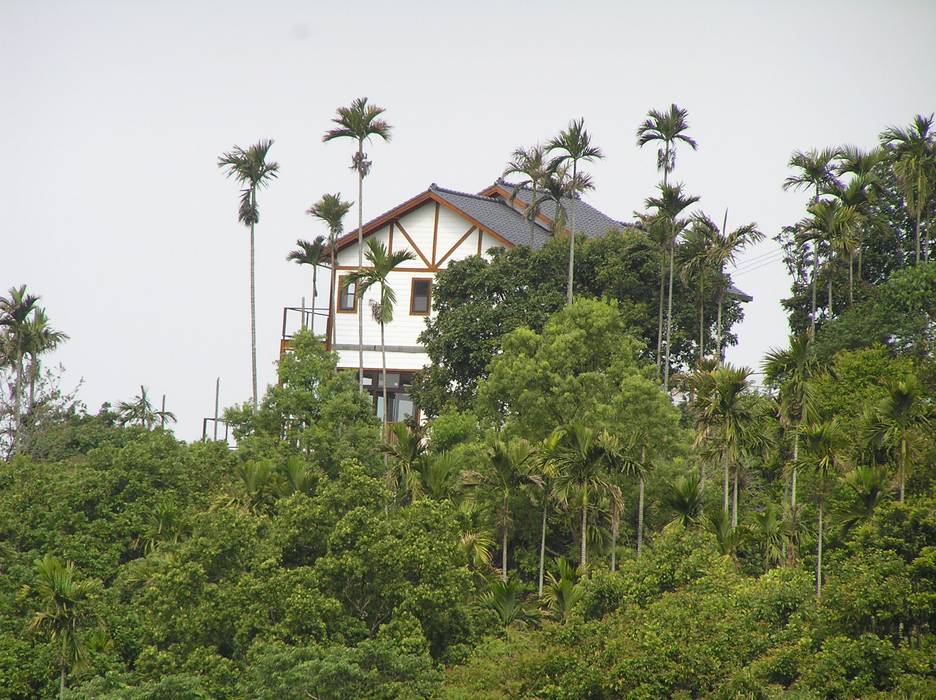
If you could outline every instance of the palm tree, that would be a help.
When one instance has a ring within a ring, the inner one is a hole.
[[[503,581],[507,582],[508,538],[511,523],[510,498],[523,482],[527,479],[536,453],[529,442],[523,439],[515,439],[508,441],[496,438],[486,448],[486,467],[483,472],[472,474],[466,477],[470,483],[481,487],[496,505],[498,523],[501,534],[501,549],[502,557],[501,574]]]
[[[921,257],[921,238],[920,229],[922,215],[933,192],[936,181],[936,133],[933,129],[934,116],[916,115],[913,123],[909,128],[889,127],[879,136],[885,148],[893,152],[896,159],[893,166],[893,171],[901,188],[908,211],[915,220],[915,262],[919,264]],[[928,260],[928,244],[922,250],[923,260]]]
[[[550,163],[546,157],[546,148],[539,143],[529,148],[518,148],[513,152],[511,160],[505,169],[503,175],[504,179],[515,174],[524,178],[515,188],[511,194],[511,203],[516,198],[521,188],[529,187],[531,194],[531,201],[523,213],[529,222],[530,232],[530,248],[534,248],[535,240],[536,218],[539,213],[540,201],[538,196],[539,190],[545,182],[550,172]]]
[[[749,528],[732,525],[731,519],[726,511],[718,510],[708,514],[702,519],[704,528],[714,535],[719,552],[723,555],[735,558],[738,551],[750,534]]]
[[[257,204],[257,191],[269,184],[271,180],[277,177],[279,167],[277,162],[267,162],[266,158],[270,149],[273,144],[273,140],[261,140],[256,144],[244,149],[238,145],[218,158],[218,166],[227,170],[226,175],[233,178],[242,185],[238,220],[250,229],[250,262],[249,266],[251,345],[252,405],[256,409],[258,402],[256,351],[255,291],[255,226],[259,221],[259,210]]]
[[[794,438],[792,462],[794,466],[798,458],[799,438],[799,429],[806,418],[811,417],[812,405],[812,394],[810,381],[819,369],[818,364],[812,354],[811,343],[812,335],[804,334],[790,337],[788,347],[784,349],[771,349],[766,355],[762,367],[767,385],[779,388],[780,423],[783,427],[792,429]],[[791,467],[790,507],[795,509],[797,497],[797,474],[795,466]]]
[[[35,591],[39,595],[40,606],[29,622],[29,631],[45,633],[54,647],[59,670],[59,699],[64,698],[67,674],[85,665],[87,661],[87,648],[81,631],[97,618],[90,608],[90,597],[96,586],[96,582],[88,580],[78,580],[73,562],[66,563],[47,553],[42,559],[36,562],[37,580]]]
[[[481,595],[480,602],[486,607],[494,611],[506,632],[513,623],[526,620],[529,616],[523,596],[522,588],[516,581],[496,580],[490,583],[489,589]]]
[[[175,423],[176,417],[171,411],[156,410],[149,400],[147,390],[141,385],[141,393],[130,402],[122,401],[117,405],[118,423],[123,426],[137,424],[147,430],[152,430],[157,423],[165,424],[166,419]]]
[[[554,497],[554,480],[558,473],[556,458],[564,437],[564,429],[557,428],[538,445],[536,457],[531,464],[531,468],[528,474],[529,481],[536,487],[542,502],[542,511],[540,541],[538,581],[538,595],[543,596],[547,519],[550,500]]]
[[[863,172],[855,175],[843,188],[832,188],[831,193],[843,205],[839,224],[840,250],[849,257],[849,306],[854,304],[854,266],[856,254],[858,258],[858,277],[861,278],[861,258],[863,230],[873,219],[869,206],[875,201],[879,183],[876,174]],[[869,156],[859,151],[848,150],[850,160],[840,165],[840,172],[846,172],[845,168],[855,168],[864,167],[862,159],[868,160]]]
[[[0,297],[0,327],[5,327],[8,337],[7,348],[5,352],[14,371],[13,398],[14,406],[13,417],[15,435],[19,432],[22,420],[21,410],[25,377],[24,361],[30,317],[37,306],[40,297],[26,293],[26,284],[19,287],[10,287],[8,298]]]
[[[671,104],[669,111],[649,110],[647,119],[637,128],[637,142],[640,147],[652,142],[662,142],[663,147],[658,150],[657,161],[657,168],[663,172],[663,185],[667,184],[669,175],[675,167],[677,142],[683,142],[696,151],[698,146],[697,142],[685,133],[688,129],[688,110],[680,108],[675,104]]]
[[[393,321],[393,309],[396,302],[396,294],[389,282],[389,275],[401,264],[414,259],[415,255],[410,250],[399,250],[389,254],[383,243],[372,238],[368,242],[368,249],[365,256],[370,266],[369,268],[360,268],[346,277],[346,285],[354,284],[358,299],[363,301],[363,296],[375,284],[379,290],[379,300],[371,302],[373,318],[380,326],[382,365],[383,403],[383,421],[385,428],[388,422],[389,410],[387,395],[387,380],[385,338],[385,325]]]
[[[317,295],[317,269],[323,263],[326,253],[325,240],[323,236],[318,236],[311,242],[301,239],[296,240],[297,248],[289,252],[286,259],[300,265],[311,265],[313,273],[313,293],[311,298],[313,315],[313,321],[312,325],[314,329],[315,300]],[[303,329],[305,326],[305,317],[302,321]]]
[[[334,347],[336,334],[335,313],[335,300],[337,285],[337,241],[343,231],[343,219],[354,203],[342,201],[340,193],[334,194],[324,194],[321,199],[310,207],[306,213],[322,221],[328,226],[329,234],[328,252],[330,257],[329,316],[331,327],[331,347]]]
[[[763,240],[764,236],[758,229],[756,223],[751,223],[740,226],[731,231],[727,231],[727,209],[720,231],[711,219],[704,219],[700,225],[709,230],[707,234],[711,239],[710,250],[710,262],[712,266],[718,273],[720,279],[717,291],[717,314],[716,321],[717,356],[720,361],[723,356],[723,328],[722,315],[724,299],[729,289],[725,268],[726,264],[734,264],[737,255],[746,248]]]
[[[588,511],[591,500],[609,492],[614,485],[608,472],[609,463],[612,457],[615,446],[613,439],[607,432],[576,422],[565,427],[562,442],[556,454],[556,463],[559,471],[555,483],[556,494],[560,501],[568,503],[575,497],[581,504],[581,524],[580,565],[587,568],[587,551]]]
[[[699,349],[698,358],[700,362],[705,356],[705,312],[704,307],[705,279],[712,269],[712,253],[717,240],[716,236],[717,228],[711,220],[702,212],[693,217],[693,223],[684,237],[684,243],[680,252],[680,262],[681,276],[684,282],[688,284],[695,278],[698,282],[699,324]]]
[[[556,561],[558,576],[551,572],[547,573],[548,582],[541,596],[543,602],[547,604],[553,617],[557,620],[564,623],[569,619],[574,608],[585,596],[585,585],[584,580],[586,573],[584,566],[573,567],[565,558],[559,557]]]
[[[547,147],[548,152],[557,151],[562,152],[553,160],[555,164],[571,163],[571,180],[573,187],[571,194],[572,202],[570,217],[570,248],[567,287],[567,304],[571,304],[573,299],[574,252],[575,238],[575,217],[577,206],[575,201],[583,189],[582,185],[587,181],[579,178],[578,167],[579,161],[590,162],[604,157],[600,149],[591,145],[591,138],[584,126],[584,119],[570,121],[567,129],[561,131],[559,135],[548,142]]]
[[[688,527],[697,522],[702,513],[703,502],[700,484],[697,476],[693,474],[683,474],[668,482],[662,496],[663,505],[674,514],[673,523],[678,523],[684,527]]]
[[[357,149],[352,159],[351,169],[358,173],[358,227],[357,231],[358,245],[358,268],[363,267],[364,248],[363,243],[363,180],[368,175],[372,163],[367,158],[367,154],[363,151],[364,143],[375,136],[389,142],[391,135],[391,125],[379,116],[384,113],[385,109],[373,104],[368,104],[367,97],[354,99],[349,107],[338,107],[336,116],[331,120],[338,126],[326,132],[322,137],[323,143],[340,138],[349,138],[357,142]],[[358,308],[359,362],[359,389],[363,391],[363,310]]]
[[[29,356],[29,364],[27,370],[28,382],[27,414],[33,411],[35,400],[35,384],[39,377],[41,364],[41,355],[53,350],[64,341],[68,339],[68,335],[51,327],[49,320],[44,309],[36,308],[32,314],[32,318],[27,321],[23,330],[25,335],[22,347],[23,354]]]
[[[420,474],[424,468],[424,463],[429,459],[423,429],[413,428],[405,423],[395,423],[389,427],[381,444],[381,449],[389,458],[387,468],[387,486],[397,497],[406,494],[413,500],[421,491],[421,483]]]
[[[818,255],[821,248],[825,246],[828,250],[826,263],[828,302],[828,317],[832,318],[833,310],[832,279],[836,261],[835,253],[844,254],[854,245],[850,228],[853,224],[854,212],[847,209],[838,199],[821,199],[808,206],[809,216],[797,224],[798,234],[802,242],[811,242],[815,250],[814,259],[814,281],[818,278],[819,270]],[[813,309],[813,318],[811,322],[811,333],[814,333],[815,309]]]
[[[846,503],[842,504],[836,514],[836,519],[846,533],[855,527],[870,520],[875,510],[885,499],[889,477],[887,470],[880,466],[859,466],[845,475],[844,482],[849,499]]]
[[[838,427],[837,421],[808,423],[801,427],[802,446],[796,468],[813,473],[816,479],[816,487],[818,506],[816,584],[816,595],[821,598],[823,541],[823,522],[825,501],[832,481],[841,470],[844,451],[844,442]]]
[[[835,149],[824,149],[820,151],[812,150],[807,152],[795,151],[791,157],[788,166],[797,169],[799,173],[786,178],[783,184],[783,190],[798,190],[810,187],[814,188],[813,204],[818,204],[821,190],[831,184],[837,182],[834,174],[834,161],[839,155]],[[819,249],[818,241],[813,246],[813,258],[812,291],[810,325],[811,333],[815,332],[817,281],[819,269]]]
[[[888,382],[886,386],[888,394],[878,405],[872,413],[865,427],[867,442],[882,447],[895,456],[898,485],[899,501],[904,502],[905,485],[913,464],[917,459],[926,440],[926,432],[932,421],[932,410],[915,375],[909,374],[901,378]]]
[[[734,487],[731,502],[731,514],[732,526],[738,526],[738,493],[741,459],[753,449],[764,445],[766,440],[762,426],[763,414],[759,397],[753,392],[750,381],[751,370],[747,368],[736,368],[730,365],[722,365],[710,371],[708,381],[697,380],[696,386],[705,387],[695,395],[693,408],[701,428],[696,440],[696,447],[705,445],[720,458],[724,470],[723,489],[723,511],[729,512],[729,490],[730,470],[734,472]]]
[[[669,268],[665,340],[666,347],[663,368],[664,391],[668,392],[671,350],[672,304],[675,250],[678,237],[688,224],[687,220],[677,218],[685,209],[700,200],[699,196],[684,195],[682,183],[672,186],[664,183],[660,185],[660,197],[650,197],[645,200],[645,207],[657,210],[657,216],[667,229],[666,246],[668,250]]]
[[[767,503],[764,510],[754,514],[752,531],[763,552],[765,573],[773,565],[779,564],[783,558],[784,538],[785,534],[781,508],[774,503]]]

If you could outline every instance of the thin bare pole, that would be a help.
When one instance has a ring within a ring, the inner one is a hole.
[[[213,440],[217,441],[218,437],[218,424],[219,404],[220,382],[220,376],[216,380],[215,402],[214,413],[214,421]]]
[[[305,298],[304,295],[301,299],[301,327],[304,331],[306,328],[306,307]],[[313,309],[314,307],[314,301],[313,303]]]
[[[164,394],[162,395],[161,410],[161,428],[165,430],[166,412],[166,395]]]

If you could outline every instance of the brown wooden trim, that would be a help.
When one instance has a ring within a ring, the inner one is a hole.
[[[454,212],[474,225],[492,237],[499,241],[508,249],[512,249],[515,245],[488,227],[483,225],[477,220],[448,202],[437,195],[430,191],[429,195],[433,200],[438,202],[442,206]]]
[[[498,184],[495,184],[478,193],[482,196],[489,196],[498,195],[504,198],[505,202],[508,206],[519,205],[520,208],[524,209],[528,208],[528,204],[518,197],[514,199],[512,203],[510,203],[511,191]],[[539,211],[536,218],[551,230],[553,226],[554,221],[540,211]]]
[[[433,278],[419,278],[413,277],[411,281],[410,307],[409,308],[410,315],[417,316],[427,316],[431,314],[432,304],[432,295],[434,280]],[[414,302],[415,296],[414,291],[416,282],[429,282],[429,290],[427,308],[425,312],[414,310]]]
[[[395,272],[408,272],[431,273],[439,272],[436,267],[398,267],[393,270]],[[347,271],[355,271],[360,269],[369,270],[374,269],[370,266],[364,266],[362,269],[355,265],[348,265],[344,266],[338,266],[336,269],[340,271],[344,270]]]
[[[438,266],[437,257],[436,259],[437,251],[438,227],[440,206],[436,201],[435,206],[433,230],[432,255],[432,266]]]
[[[388,244],[388,254],[393,254],[393,239],[394,223],[392,220],[389,225]]]
[[[443,262],[451,256],[455,251],[470,235],[474,231],[478,229],[474,226],[471,226],[443,256],[437,261],[436,266],[441,266]]]
[[[346,280],[350,275],[339,275],[338,280],[338,292],[336,300],[336,312],[346,314],[356,314],[358,307],[358,296],[356,288],[353,298],[353,309],[342,309],[341,304],[342,293],[346,286],[346,283],[342,280]],[[359,268],[353,267],[351,268],[355,270]],[[339,266],[339,269],[346,269]]]
[[[389,373],[411,373],[415,374],[425,368],[423,366],[417,369],[411,368],[396,368],[388,367],[386,371]],[[384,370],[380,367],[364,367],[362,371],[375,371],[379,373]],[[358,371],[358,365],[357,364],[347,367],[337,367],[341,370],[351,370]]]
[[[483,232],[480,230],[478,230],[478,236],[477,255],[481,257],[482,251],[482,246]]]
[[[419,248],[399,221],[396,221],[396,225],[399,229],[410,245],[415,253],[419,256],[428,268],[435,269],[434,265],[427,259]]]
[[[430,200],[435,201],[428,190],[413,197],[364,225],[363,236],[366,237],[386,224],[406,214]],[[347,233],[336,242],[336,249],[340,250],[357,241],[357,227],[353,230]]]

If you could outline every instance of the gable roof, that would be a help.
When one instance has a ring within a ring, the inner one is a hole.
[[[624,222],[613,219],[581,199],[563,198],[563,206],[569,217],[574,207],[576,233],[583,233],[590,238],[598,237],[607,234],[609,230],[622,228],[628,225]],[[516,191],[516,200],[522,203],[522,209],[529,205],[532,200],[532,191],[526,186],[500,179],[480,193],[483,195],[500,198],[512,208],[508,202]],[[541,204],[540,212],[548,221],[549,226],[555,221],[556,207],[554,202],[546,201]]]
[[[430,191],[434,192],[457,209],[499,234],[513,245],[530,245],[530,225],[522,214],[499,198],[461,192],[439,187],[434,183],[430,187]],[[538,221],[534,226],[534,248],[543,247],[551,232]]]

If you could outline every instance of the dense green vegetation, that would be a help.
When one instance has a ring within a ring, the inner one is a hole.
[[[757,233],[753,224],[726,234],[702,215],[682,215],[692,199],[671,183],[675,142],[687,143],[685,111],[674,106],[641,126],[641,142],[660,141],[664,182],[638,225],[592,241],[556,239],[535,253],[524,247],[454,264],[439,277],[436,312],[423,337],[437,363],[420,381],[419,402],[431,419],[422,424],[382,426],[353,372],[337,372],[336,359],[308,331],[296,335],[265,395],[225,412],[237,442],[180,443],[170,431],[173,415],[152,405],[147,392],[91,415],[61,390],[41,361],[66,336],[53,329],[37,298],[17,287],[0,301],[0,428],[0,699],[144,700],[248,698],[829,698],[936,697],[936,374],[933,357],[934,279],[927,214],[933,181],[932,137],[922,157],[913,133],[888,129],[877,204],[836,204],[861,176],[844,163],[863,160],[848,149],[794,156],[790,184],[815,187],[807,218],[784,234],[800,242],[787,250],[795,271],[789,344],[765,357],[763,387],[750,371],[720,361],[740,308],[728,295],[725,262]],[[544,171],[537,187],[549,192],[562,167],[576,192],[586,187],[574,155],[593,149],[580,122],[559,138],[568,157],[552,168],[530,151],[529,172]],[[342,133],[357,140],[359,184],[370,167],[360,147],[379,112],[362,101],[339,115]],[[335,238],[349,205],[335,196],[336,211],[315,210]],[[905,233],[896,253],[870,233],[878,225]],[[296,261],[329,259],[330,251],[300,247]],[[833,306],[812,305],[812,280]],[[824,220],[842,241],[816,237]],[[393,299],[383,299],[383,323],[392,323]],[[256,207],[246,179],[244,201]]]

